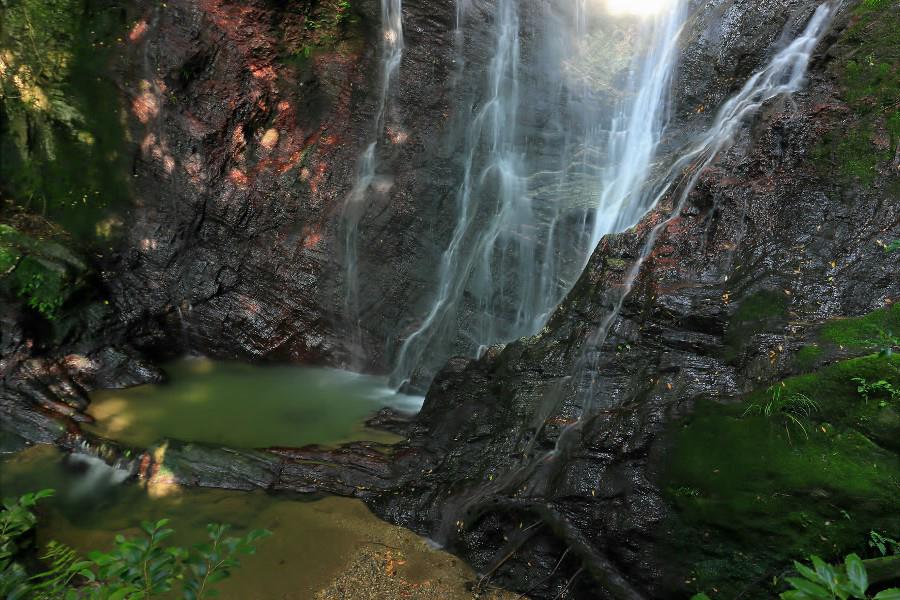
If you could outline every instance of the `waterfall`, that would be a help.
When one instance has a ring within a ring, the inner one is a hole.
[[[466,123],[460,181],[455,197],[455,227],[437,269],[437,289],[415,329],[399,345],[390,382],[395,386],[423,386],[452,353],[480,354],[489,346],[537,333],[580,274],[600,236],[632,224],[644,211],[631,194],[647,176],[665,123],[669,83],[675,62],[676,41],[684,16],[681,0],[675,0],[656,16],[611,15],[596,3],[578,0],[569,12],[549,11],[541,18],[542,33],[528,65],[523,59],[520,13],[525,5],[514,0],[496,0],[493,22],[493,49],[480,94],[472,103]],[[607,39],[625,38],[624,48],[603,46]],[[464,27],[465,9],[461,0],[458,6],[460,28]],[[612,27],[623,36],[609,36]],[[606,54],[615,51],[620,62]]]
[[[630,106],[623,106],[621,112],[615,116],[609,136],[607,151],[609,155],[605,169],[599,205],[595,211],[590,247],[592,251],[604,235],[624,230],[637,222],[648,208],[636,199],[649,174],[665,123],[671,76],[678,48],[678,35],[683,19],[684,6],[675,2],[671,7],[672,13],[663,26],[659,43],[648,53],[636,79],[637,94]]]
[[[497,5],[495,50],[489,66],[486,85],[488,96],[480,110],[472,118],[466,131],[463,176],[456,197],[457,220],[450,242],[440,261],[438,277],[439,287],[431,307],[418,329],[406,338],[399,351],[390,383],[398,387],[406,383],[434,336],[445,324],[443,320],[456,306],[476,259],[489,260],[488,246],[494,243],[509,219],[528,218],[517,210],[528,211],[528,206],[524,202],[520,160],[514,143],[517,123],[518,95],[519,38],[517,4],[516,0],[498,0]],[[489,207],[480,205],[487,185],[496,185],[496,204]],[[474,164],[483,144],[487,153],[485,165]]]
[[[656,188],[645,186],[644,200],[638,203],[651,209],[668,194],[674,199],[671,214],[649,232],[638,258],[630,268],[620,289],[614,309],[609,312],[591,335],[576,366],[575,375],[590,374],[590,384],[584,394],[581,415],[569,428],[579,428],[585,417],[593,414],[598,395],[596,390],[599,355],[610,329],[634,283],[645,260],[650,254],[659,235],[682,211],[689,195],[704,171],[730,144],[739,130],[765,103],[777,97],[794,93],[803,86],[808,65],[814,50],[826,32],[834,11],[832,3],[824,3],[817,8],[802,33],[787,46],[776,54],[768,64],[749,78],[739,92],[729,99],[719,110],[710,127],[683,151],[678,154],[679,158],[669,167]],[[577,382],[578,376],[571,380]]]
[[[350,332],[357,344],[361,346],[361,329],[359,304],[358,257],[358,226],[367,209],[366,202],[367,195],[377,176],[377,151],[384,134],[390,93],[398,73],[404,48],[402,12],[402,0],[381,0],[381,35],[379,43],[380,80],[374,115],[373,138],[358,159],[357,172],[353,186],[345,202],[343,214],[344,223],[345,285],[344,313],[350,324]]]
[[[750,77],[739,92],[722,105],[708,129],[690,142],[654,184],[641,180],[633,193],[639,205],[651,209],[664,197],[672,197],[673,207],[669,215],[649,231],[638,258],[626,273],[623,283],[616,287],[618,294],[615,303],[590,333],[570,376],[562,379],[544,395],[542,403],[548,410],[546,417],[567,398],[574,398],[582,410],[575,421],[562,428],[552,451],[531,454],[541,434],[535,432],[522,441],[524,448],[516,448],[516,453],[524,458],[518,465],[472,488],[469,494],[460,494],[444,505],[444,514],[435,536],[440,543],[456,535],[457,523],[477,507],[483,507],[490,498],[513,496],[526,504],[534,499],[547,497],[548,487],[557,484],[561,476],[560,470],[572,462],[554,459],[578,446],[581,429],[601,409],[615,408],[616,398],[602,398],[596,385],[600,353],[612,326],[633,286],[642,265],[650,254],[660,233],[679,215],[703,171],[726,149],[746,122],[768,101],[794,92],[801,88],[812,53],[826,32],[835,10],[835,4],[825,3],[818,7],[801,34],[772,58],[770,62]],[[545,418],[539,418],[534,423],[546,423]],[[608,406],[597,406],[606,399]]]

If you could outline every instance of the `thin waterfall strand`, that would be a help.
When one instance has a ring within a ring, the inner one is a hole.
[[[496,49],[488,71],[488,87],[491,95],[472,120],[467,130],[463,180],[456,195],[457,221],[449,244],[441,259],[438,278],[439,286],[434,302],[418,329],[406,338],[399,351],[391,378],[392,385],[399,387],[407,383],[436,331],[440,330],[449,308],[455,307],[479,251],[499,236],[499,218],[494,220],[485,235],[478,236],[479,199],[478,192],[487,177],[498,177],[500,184],[500,214],[504,206],[514,203],[521,192],[516,166],[517,161],[512,151],[516,125],[519,49],[517,4],[515,0],[498,0]],[[487,142],[489,163],[477,173],[475,161],[483,140]],[[479,247],[471,252],[471,244]]]
[[[378,146],[384,132],[389,98],[398,74],[404,48],[402,13],[402,0],[382,0],[381,7],[382,35],[380,42],[380,91],[375,110],[373,129],[373,138],[361,155],[358,161],[356,179],[345,203],[343,215],[344,221],[345,287],[344,314],[350,324],[350,334],[357,345],[361,345],[361,331],[359,297],[358,248],[359,224],[366,211],[366,199],[376,175]]]

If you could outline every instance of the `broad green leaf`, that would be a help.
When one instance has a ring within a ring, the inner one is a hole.
[[[868,588],[868,579],[865,566],[859,556],[855,552],[846,556],[845,561],[846,570],[848,579],[852,586],[852,591],[860,598],[866,599],[865,593]]]
[[[900,600],[900,588],[891,588],[884,590],[875,595],[874,600]]]
[[[810,558],[814,566],[816,573],[818,574],[822,581],[831,586],[836,581],[837,577],[833,568],[819,557],[813,554]]]
[[[832,598],[832,594],[825,588],[817,584],[811,582],[805,579],[790,577],[786,580],[798,590],[803,592],[813,598],[829,600]]]
[[[783,600],[817,600],[817,597],[811,596],[799,590],[791,590],[789,591],[783,592],[778,596]]]
[[[816,583],[823,583],[823,581],[819,574],[808,567],[794,560],[794,567],[800,575],[804,577],[810,581]]]

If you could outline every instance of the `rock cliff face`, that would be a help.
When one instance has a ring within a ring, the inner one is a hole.
[[[386,175],[384,185],[370,197],[359,228],[362,348],[348,347],[343,301],[343,206],[354,181],[359,155],[374,136],[372,123],[379,73],[376,51],[379,34],[377,2],[362,3],[340,21],[336,2],[231,2],[219,0],[165,6],[139,3],[118,76],[128,104],[134,150],[132,173],[135,202],[121,259],[109,269],[116,307],[130,323],[162,318],[171,337],[147,343],[193,350],[215,356],[341,364],[382,371],[398,337],[416,325],[416,316],[436,288],[435,267],[452,231],[453,196],[459,182],[465,118],[480,102],[478,68],[461,80],[458,63],[488,66],[492,42],[492,3],[476,3],[459,47],[454,40],[457,13],[451,2],[419,3],[404,8],[406,44],[398,83],[388,96],[385,139],[379,140],[377,173]],[[737,2],[697,2],[678,79],[677,110],[694,117],[699,106],[711,110],[756,67],[781,36],[798,32],[815,3],[779,1],[762,6]],[[542,41],[535,36],[537,22],[558,8],[551,3],[535,2],[522,10],[523,62],[537,62]]]
[[[363,219],[360,268],[365,274],[361,316],[367,327],[365,362],[347,346],[344,323],[342,212],[355,178],[358,157],[374,136],[372,121],[380,83],[376,52],[380,33],[377,2],[359,3],[338,22],[339,2],[274,2],[259,0],[251,3],[220,1],[176,3],[165,8],[146,2],[130,35],[132,43],[121,74],[131,110],[136,206],[128,231],[127,250],[111,275],[116,301],[126,318],[137,323],[163,315],[173,336],[166,342],[208,355],[384,368],[385,324],[395,324],[424,291],[432,272],[417,263],[434,262],[440,242],[419,234],[454,181],[440,158],[450,152],[439,135],[447,121],[452,59],[453,3],[421,3],[408,7],[402,84],[388,98],[386,139],[379,140],[378,172],[393,175],[387,191],[372,199]]]

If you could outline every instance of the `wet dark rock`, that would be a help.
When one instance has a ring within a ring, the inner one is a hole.
[[[414,422],[414,415],[401,412],[389,407],[385,407],[380,410],[372,417],[365,422],[366,426],[373,429],[385,431],[405,436],[408,432],[412,423]]]

